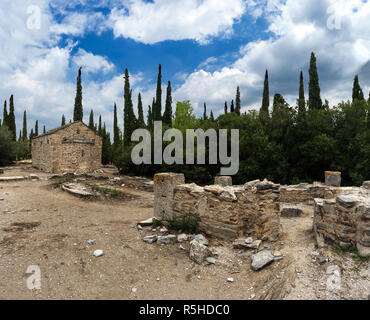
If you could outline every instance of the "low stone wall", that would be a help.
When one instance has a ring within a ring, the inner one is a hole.
[[[199,225],[200,230],[209,236],[227,240],[234,240],[247,235],[262,240],[276,240],[280,232],[280,221],[279,186],[269,182],[254,181],[241,186],[224,186],[216,185],[201,187],[194,184],[184,184],[183,175],[164,173],[166,174],[156,174],[154,178],[155,201],[154,216],[165,222],[180,216],[194,214],[200,217]]]
[[[338,243],[341,247],[356,246],[359,251],[360,255],[366,256],[370,256],[370,190],[364,187],[359,188],[342,188],[340,195],[330,199],[315,199],[314,221],[313,225],[317,243],[320,247],[326,242]]]
[[[315,183],[313,184],[304,184],[292,186],[281,186],[280,191],[280,200],[282,203],[299,204],[308,204],[313,205],[315,198],[329,199],[333,198],[338,195],[342,192],[343,188],[339,187],[334,187],[319,183]]]

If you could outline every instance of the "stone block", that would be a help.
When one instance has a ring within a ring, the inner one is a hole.
[[[339,172],[325,171],[325,184],[329,186],[340,187],[341,183],[341,172]]]
[[[283,205],[281,212],[281,216],[284,217],[297,217],[302,215],[302,209],[300,206],[292,205]]]

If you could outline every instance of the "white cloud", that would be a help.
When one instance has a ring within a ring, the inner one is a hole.
[[[306,86],[306,98],[308,98],[308,69],[311,50],[316,53],[323,99],[328,99],[332,105],[351,98],[351,91],[353,78],[356,73],[360,73],[360,83],[366,93],[370,90],[370,79],[362,74],[368,74],[366,63],[370,60],[370,30],[367,26],[370,19],[370,2],[362,2],[361,0],[343,1],[300,0],[302,1],[289,0],[282,2],[268,0],[260,2],[248,1],[248,10],[258,16],[259,11],[269,22],[268,30],[273,33],[273,37],[248,43],[240,49],[240,57],[231,65],[227,68],[220,68],[212,73],[204,70],[197,70],[190,74],[182,86],[174,94],[178,100],[185,98],[192,100],[195,107],[202,106],[203,101],[209,101],[209,109],[217,110],[222,113],[224,99],[235,99],[236,86],[241,85],[242,105],[256,108],[260,107],[263,87],[264,71],[269,70],[271,96],[277,92],[282,93],[290,103],[295,104],[298,93],[299,72],[303,69]],[[340,18],[340,30],[329,29],[327,23],[333,12]]]
[[[210,38],[224,34],[231,34],[234,21],[241,17],[245,10],[245,5],[243,0],[230,0],[226,1],[212,0],[186,0],[182,1],[164,0],[155,0],[152,2],[145,2],[141,0],[124,2],[124,8],[112,10],[110,17],[110,23],[113,29],[115,37],[120,36],[148,44],[152,44],[167,40],[176,40],[191,39],[203,44],[208,42]]]
[[[114,65],[110,62],[104,57],[87,52],[83,49],[79,48],[78,52],[77,53],[73,58],[73,62],[78,66],[79,66],[83,67],[85,72],[90,72],[94,73],[100,71],[104,73],[110,72],[114,69]]]

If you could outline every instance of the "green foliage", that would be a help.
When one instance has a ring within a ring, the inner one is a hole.
[[[14,103],[14,99],[13,95],[11,95],[9,103],[9,113],[7,119],[7,125],[12,135],[12,138],[15,142],[16,140],[16,129],[15,116]]]
[[[13,140],[12,133],[7,127],[3,126],[1,127],[0,128],[0,166],[4,166],[10,164],[16,159],[17,149],[17,143]]]
[[[91,187],[96,191],[105,195],[112,197],[117,197],[119,195],[119,191],[118,191],[115,189],[101,187],[95,186]]]
[[[354,81],[352,95],[353,103],[356,99],[359,100],[364,100],[364,95],[359,83],[359,79],[357,74],[354,79]]]
[[[315,109],[317,110],[322,109],[322,102],[320,94],[319,78],[318,75],[316,63],[316,58],[314,53],[312,51],[311,56],[309,72],[309,108],[311,109]]]
[[[123,142],[124,148],[128,148],[131,143],[131,136],[137,126],[137,120],[134,113],[133,107],[132,96],[132,92],[130,88],[129,77],[129,73],[127,69],[125,71],[124,100],[124,125]]]
[[[153,114],[153,117],[154,121],[161,120],[162,118],[162,93],[161,84],[162,78],[161,65],[159,65],[158,73],[157,86],[156,93],[156,97],[154,107],[152,110]]]
[[[179,231],[181,230],[182,232],[194,234],[199,232],[199,224],[200,218],[198,214],[192,213],[187,214],[183,215],[179,215],[175,216],[172,220],[165,221],[168,223],[168,229],[170,230]]]
[[[91,130],[94,130],[95,127],[94,122],[94,114],[92,108],[89,116],[89,125],[88,125]]]
[[[170,81],[168,82],[166,100],[165,111],[163,115],[163,123],[169,127],[173,126],[172,125],[172,94],[171,83]]]
[[[82,97],[82,93],[81,74],[81,68],[79,68],[78,73],[77,81],[76,86],[76,95],[75,99],[74,110],[73,121],[82,121],[83,119],[83,112]]]

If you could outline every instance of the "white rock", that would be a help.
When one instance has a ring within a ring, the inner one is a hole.
[[[162,243],[162,244],[166,244],[173,243],[177,241],[177,236],[175,235],[169,235],[165,236],[158,236],[158,241]]]
[[[253,242],[253,238],[249,237],[246,239],[245,238],[245,243],[248,244],[254,243]]]
[[[160,230],[161,233],[165,233],[169,231],[168,230],[166,227],[162,227]]]
[[[227,282],[233,283],[234,281],[235,280],[231,277],[229,277],[228,279],[227,277]]]
[[[179,242],[183,242],[188,240],[188,236],[185,234],[181,234],[177,236],[177,241]]]
[[[195,240],[192,240],[190,243],[190,256],[189,254],[190,259],[199,264],[203,263],[210,254],[210,250],[204,245]]]
[[[199,243],[203,245],[208,246],[209,242],[202,234],[199,234],[194,236],[194,240],[195,240]]]
[[[137,288],[132,288],[132,292],[135,293],[137,292]]]
[[[152,243],[156,242],[158,238],[156,235],[152,235],[150,236],[145,237],[144,236],[143,241],[151,244]]]
[[[97,249],[99,250],[95,250],[94,252],[94,256],[96,257],[99,257],[103,255],[104,254],[103,250]]]
[[[138,225],[145,226],[151,226],[153,223],[153,219],[155,218],[149,218],[149,219],[142,221],[139,222]]]
[[[86,242],[90,245],[94,245],[96,242],[96,240],[89,240]]]
[[[209,264],[215,264],[216,263],[216,259],[213,257],[207,257],[206,260]]]

